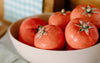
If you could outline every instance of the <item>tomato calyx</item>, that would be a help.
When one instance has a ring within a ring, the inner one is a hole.
[[[89,22],[84,23],[82,20],[79,20],[80,24],[75,24],[81,27],[79,31],[80,32],[85,31],[88,35],[89,33],[89,29],[93,27],[91,26],[89,26]]]
[[[88,14],[89,17],[91,17],[91,13],[98,13],[95,11],[93,11],[97,8],[91,8],[88,4],[87,7],[80,7],[84,10],[86,10],[82,13],[84,14]]]
[[[58,14],[61,14],[66,15],[66,13],[65,9],[62,9],[60,13]]]
[[[38,29],[34,29],[36,30],[35,33],[36,33],[44,26],[39,25]]]
[[[41,38],[43,34],[46,35],[47,33],[48,28],[45,29],[44,27],[40,27],[38,32],[40,33],[36,36],[40,38],[39,39]]]

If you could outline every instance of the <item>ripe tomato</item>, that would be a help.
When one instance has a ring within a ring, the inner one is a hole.
[[[64,33],[63,33],[62,29],[56,26],[52,25],[47,25],[43,27],[42,28],[36,35],[34,39],[34,43],[35,47],[42,49],[51,50],[56,50],[63,49],[65,45]]]
[[[61,12],[57,12],[50,16],[50,17],[48,21],[49,25],[54,25],[58,26],[64,30],[69,21],[70,21],[70,17],[71,11],[64,12],[66,11],[64,10],[63,8]]]
[[[100,0],[91,0],[93,1],[89,0],[69,0],[70,2],[70,7],[73,8],[78,5],[83,4],[89,4],[94,5],[100,8]]]
[[[44,19],[36,18],[29,18],[24,21],[22,23],[19,28],[19,37],[18,35],[19,41],[20,41],[31,46],[33,46],[34,42],[34,37],[38,29],[39,25],[43,26],[48,24],[45,22],[47,21],[42,20]]]
[[[71,19],[80,18],[90,19],[88,20],[93,23],[97,28],[100,28],[100,9],[92,5],[79,5],[74,9],[73,10],[71,14]]]
[[[65,37],[68,45],[73,48],[76,49],[80,49],[87,48],[96,44],[99,38],[99,34],[97,28],[95,27],[96,26],[91,23],[92,22],[87,22],[87,20],[85,19],[80,19],[76,18],[78,19],[74,19],[70,21],[65,30]]]
[[[67,44],[66,46],[66,50],[75,50],[75,49],[71,47]]]

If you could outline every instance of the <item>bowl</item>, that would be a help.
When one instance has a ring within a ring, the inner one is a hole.
[[[8,31],[12,42],[16,49],[20,55],[31,63],[95,63],[100,60],[100,43],[97,44],[91,47],[83,49],[77,50],[71,50],[69,51],[65,50],[67,51],[63,50],[65,51],[51,50],[45,50],[36,48],[25,44],[19,41],[18,40],[18,31],[19,27],[23,20],[27,19],[25,18],[22,19],[17,21],[10,25],[12,26],[9,27],[9,31]],[[43,19],[47,21],[48,21],[48,19],[51,14],[52,13],[44,13],[46,14],[42,14],[31,16],[32,17],[38,17]],[[31,17],[26,17],[29,18]]]

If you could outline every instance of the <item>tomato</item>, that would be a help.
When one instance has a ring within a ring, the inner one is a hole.
[[[94,5],[100,8],[100,0],[91,0],[93,1],[89,0],[69,0],[70,2],[70,7],[73,8],[78,5],[83,4],[89,4]]]
[[[66,46],[66,50],[75,50],[75,49],[71,47],[67,44]]]
[[[89,21],[85,19],[81,19],[77,18],[78,19],[74,19],[70,21],[65,30],[65,37],[68,45],[73,48],[76,49],[82,49],[90,47],[96,44],[99,38],[99,35],[98,30],[95,26],[95,24],[94,26],[91,22],[87,22]]]
[[[34,37],[37,31],[38,31],[38,28],[40,25],[43,26],[48,24],[42,19],[38,18],[29,18],[25,20],[21,23],[21,24],[19,28],[19,32],[18,37],[19,41],[20,41],[31,46],[34,46]]]
[[[63,49],[65,45],[65,41],[64,34],[61,28],[58,27],[53,25],[47,25],[43,27],[40,29],[40,30],[36,35],[34,39],[34,43],[35,47],[42,49],[51,50],[58,50]]]
[[[89,21],[93,23],[97,28],[100,28],[100,9],[95,6],[91,5],[88,5],[84,4],[85,5],[79,5],[74,9],[73,10],[71,14],[71,18],[70,16],[71,19],[80,18],[89,19]]]
[[[64,10],[63,8],[61,12],[57,12],[50,16],[48,21],[49,25],[54,25],[58,26],[64,30],[66,26],[70,20],[70,17],[71,11],[64,12],[66,11]]]

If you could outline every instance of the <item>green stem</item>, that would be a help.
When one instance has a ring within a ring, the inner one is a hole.
[[[89,29],[93,27],[91,26],[89,26],[89,22],[84,23],[81,19],[80,22],[80,24],[75,24],[81,27],[79,31],[80,32],[85,31],[88,35],[89,33]]]
[[[39,25],[38,29],[36,29],[36,32],[34,33],[36,33],[44,26]]]

